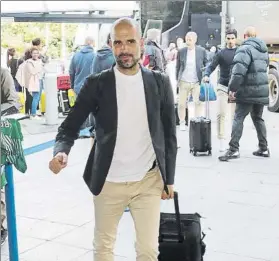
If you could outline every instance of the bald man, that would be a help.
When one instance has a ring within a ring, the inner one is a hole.
[[[93,61],[96,55],[94,49],[95,42],[94,39],[90,36],[89,36],[85,38],[84,46],[81,49],[81,50],[76,53],[72,58],[69,70],[71,85],[72,89],[74,89],[75,93],[78,94],[87,76],[88,76],[92,73],[91,72]]]
[[[231,77],[229,83],[229,99],[234,100],[236,104],[235,114],[232,129],[231,140],[229,144],[230,148],[225,154],[219,157],[219,161],[227,161],[231,159],[235,159],[240,157],[239,148],[239,142],[241,138],[243,130],[243,123],[249,112],[257,133],[258,141],[258,150],[252,153],[254,156],[265,157],[269,157],[270,153],[268,148],[266,128],[263,118],[263,114],[264,106],[269,105],[269,85],[267,72],[269,63],[268,49],[265,43],[257,37],[257,33],[255,27],[248,27],[245,31],[245,40],[236,52],[233,62]]]
[[[203,113],[201,103],[199,100],[200,90],[200,84],[202,80],[203,69],[206,67],[207,61],[207,55],[206,50],[202,47],[196,45],[197,39],[197,34],[194,32],[188,32],[185,38],[186,42],[186,46],[178,51],[177,59],[176,72],[176,78],[178,82],[179,100],[178,105],[178,111],[180,122],[180,131],[186,131],[185,121],[186,111],[188,100],[189,95],[192,94],[195,107],[195,117],[202,116]]]
[[[81,91],[71,112],[59,128],[54,151],[54,156],[49,165],[50,169],[57,174],[67,165],[68,155],[83,121],[88,117],[89,113],[93,113],[96,123],[96,138],[84,172],[84,180],[94,196],[95,224],[94,241],[94,261],[114,261],[113,253],[117,232],[118,225],[126,207],[129,207],[135,225],[137,261],[158,261],[158,242],[160,218],[160,205],[161,199],[174,198],[174,183],[177,146],[173,91],[168,77],[164,74],[147,69],[139,64],[141,52],[144,42],[141,37],[140,26],[134,19],[124,18],[116,21],[112,26],[111,35],[112,50],[117,64],[110,69],[88,77]]]

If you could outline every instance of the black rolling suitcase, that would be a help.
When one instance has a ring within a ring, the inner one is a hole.
[[[209,93],[207,90],[206,97],[206,117],[197,117],[190,120],[189,141],[190,149],[190,153],[193,153],[194,156],[197,156],[197,153],[208,153],[208,155],[212,155],[211,134],[211,120],[209,117]]]
[[[203,261],[203,257],[205,253],[206,246],[203,241],[204,235],[201,231],[200,218],[200,214],[180,214],[179,210],[178,195],[175,191],[174,203],[175,201],[175,213],[161,213],[159,236],[159,252],[158,261]]]

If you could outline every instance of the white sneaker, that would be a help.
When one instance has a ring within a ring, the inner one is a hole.
[[[219,140],[220,144],[219,151],[222,152],[226,151],[226,145],[227,147],[226,140],[225,139],[221,139]]]
[[[34,116],[30,116],[30,119],[33,120],[41,120],[41,117],[40,117],[36,115]]]

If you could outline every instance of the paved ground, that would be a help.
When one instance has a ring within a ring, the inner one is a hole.
[[[244,133],[241,142],[241,159],[221,164],[217,159],[218,153],[215,145],[212,157],[194,157],[188,153],[188,132],[178,133],[182,147],[179,151],[176,172],[176,188],[180,195],[180,203],[181,213],[199,212],[203,216],[202,223],[203,228],[206,233],[207,251],[205,261],[279,261],[279,255],[279,119],[279,114],[266,113],[270,148],[272,155],[270,159],[254,158],[251,153],[256,147],[256,135],[249,118],[246,122]],[[58,176],[52,175],[48,169],[48,162],[52,155],[51,149],[27,157],[28,170],[26,174],[15,173],[16,189],[16,199],[20,261],[93,261],[92,244],[94,222],[93,213],[92,197],[82,179],[82,173],[90,146],[89,140],[79,140],[72,151],[69,161],[69,167]],[[117,261],[135,261],[134,240],[134,230],[132,221],[129,213],[125,213],[120,224],[115,252]],[[30,127],[30,123],[25,122],[23,127],[25,135],[24,147],[28,147],[54,138],[56,127],[48,129],[45,134],[45,128],[37,126]],[[173,205],[171,201],[162,203],[162,211],[173,211]],[[8,244],[2,248],[1,260],[8,261]],[[213,144],[216,144],[215,132],[216,126],[213,122]],[[213,107],[212,116],[216,112]]]

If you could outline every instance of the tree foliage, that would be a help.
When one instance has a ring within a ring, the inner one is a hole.
[[[40,37],[45,45],[46,40],[47,30],[47,24],[34,22],[24,23],[25,22],[18,23],[1,23],[1,47],[7,48],[14,47],[16,50],[19,56],[23,54],[26,49],[30,47],[32,39]],[[47,54],[53,58],[59,58],[61,55],[61,43],[62,39],[61,34],[62,34],[61,29],[62,24],[58,23],[49,23],[49,39],[48,50]],[[72,51],[74,39],[78,26],[77,24],[65,24],[65,37],[66,49],[69,54]]]

